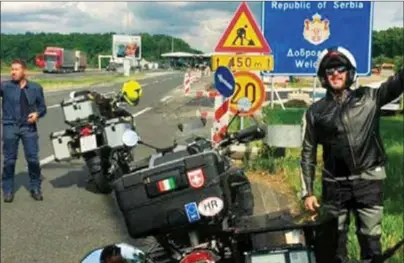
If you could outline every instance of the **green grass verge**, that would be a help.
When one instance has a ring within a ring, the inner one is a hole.
[[[75,79],[75,78],[68,80],[53,78],[47,79],[35,78],[34,81],[42,85],[45,90],[51,90],[64,88],[68,88],[76,86],[88,86],[106,83],[111,84],[124,82],[130,80],[136,80],[136,79],[144,76],[144,73],[139,73],[131,76],[127,77],[120,75],[109,75],[84,77]]]
[[[386,168],[388,176],[384,186],[385,195],[384,199],[385,213],[383,220],[383,234],[382,236],[383,250],[391,247],[404,237],[404,220],[403,216],[404,212],[404,199],[403,195],[404,191],[404,172],[403,167],[404,145],[403,141],[404,123],[403,116],[398,115],[390,117],[382,117],[380,126],[382,138],[388,155],[389,161]],[[300,192],[301,186],[299,175],[299,167],[300,149],[287,149],[284,157],[275,159],[269,158],[274,156],[274,149],[270,149],[262,152],[261,157],[256,160],[249,162],[248,167],[251,169],[265,169],[274,170],[282,168],[286,177],[286,181],[297,194]],[[300,124],[302,119],[304,108],[289,109],[285,110],[279,109],[269,109],[268,107],[263,109],[263,119],[266,123],[275,124]],[[355,234],[354,219],[352,218],[351,222],[349,240],[349,254],[352,259],[359,259],[359,246]],[[315,194],[320,197],[321,187],[322,149],[319,147],[318,155],[319,167],[316,174],[315,189]],[[391,259],[387,262],[394,263],[404,262],[404,248]]]

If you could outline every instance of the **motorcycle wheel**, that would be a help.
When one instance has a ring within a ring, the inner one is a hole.
[[[85,159],[87,166],[90,172],[90,179],[88,182],[87,189],[94,192],[104,194],[109,194],[112,192],[112,188],[104,172],[102,161],[99,155],[95,154]]]

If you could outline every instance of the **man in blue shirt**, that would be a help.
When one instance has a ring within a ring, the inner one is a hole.
[[[38,154],[39,150],[37,127],[36,123],[39,118],[44,117],[47,112],[42,88],[39,84],[29,81],[25,78],[26,66],[24,62],[20,60],[14,60],[11,65],[11,74],[12,80],[8,81],[2,82],[0,88],[0,97],[2,97],[2,106],[3,114],[2,118],[3,126],[3,154],[4,158],[2,178],[2,183],[4,202],[12,202],[14,198],[14,184],[15,166],[18,154],[19,142],[21,140],[23,144],[24,152],[27,163],[30,180],[29,186],[31,195],[34,200],[39,201],[43,200],[41,189],[41,171]]]

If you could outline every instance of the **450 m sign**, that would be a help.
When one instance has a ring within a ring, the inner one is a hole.
[[[241,113],[240,116],[245,116],[254,114],[258,110],[260,109],[265,101],[266,95],[265,88],[263,83],[261,79],[255,74],[251,72],[243,71],[234,73],[235,81],[235,88],[234,93],[230,99],[229,108],[232,113],[237,113],[237,104],[239,99],[245,97],[249,99],[251,103],[251,107],[249,111]]]

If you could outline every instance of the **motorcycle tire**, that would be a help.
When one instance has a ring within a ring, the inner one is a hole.
[[[104,169],[103,168],[101,159],[99,155],[94,155],[85,159],[88,168],[90,172],[90,179],[88,182],[88,186],[92,191],[95,185],[95,192],[103,194],[109,194],[112,192],[112,188],[109,182],[107,177],[104,173]]]

